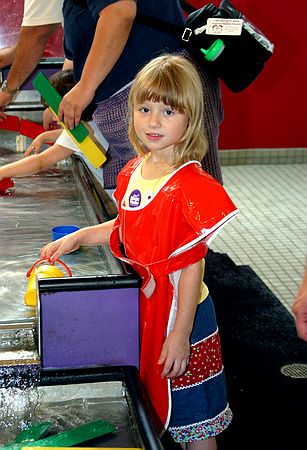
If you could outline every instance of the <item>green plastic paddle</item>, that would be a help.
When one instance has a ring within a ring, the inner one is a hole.
[[[48,430],[51,426],[53,422],[40,422],[29,426],[19,433],[14,440],[7,443],[2,446],[2,448],[5,448],[13,446],[17,444],[23,443],[22,444],[28,443],[32,444],[35,441],[42,437]]]
[[[21,445],[20,444],[20,448],[25,447],[69,447],[112,432],[116,430],[115,426],[107,422],[101,420],[97,420],[97,421],[85,424],[75,428],[50,436],[46,438],[37,440],[33,442],[27,442]],[[16,449],[15,445],[13,449]]]

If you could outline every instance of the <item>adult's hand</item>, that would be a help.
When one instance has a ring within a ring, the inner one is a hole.
[[[90,104],[95,94],[95,90],[88,86],[84,86],[84,82],[83,84],[80,80],[63,98],[59,106],[58,115],[59,121],[62,122],[63,121],[70,130],[80,123],[82,111]]]
[[[294,302],[292,306],[292,312],[294,313],[296,325],[297,333],[300,338],[307,341],[307,266],[306,268],[301,283]]]

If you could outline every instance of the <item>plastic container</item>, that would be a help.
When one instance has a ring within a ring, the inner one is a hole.
[[[60,225],[62,226],[57,226],[52,228],[52,240],[54,241],[61,238],[62,237],[72,233],[80,229],[81,228],[75,225]]]
[[[29,270],[26,275],[28,279],[28,286],[24,297],[24,301],[27,306],[35,307],[37,303],[38,290],[37,283],[37,278],[61,278],[65,276],[65,274],[59,268],[55,267],[53,262],[48,259],[41,259],[36,261]],[[55,261],[61,265],[66,271],[68,276],[71,277],[72,273],[68,266],[60,260]],[[44,263],[46,262],[49,264],[43,264],[38,267],[34,267],[39,263]]]

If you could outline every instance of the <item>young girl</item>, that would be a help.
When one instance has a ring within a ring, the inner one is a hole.
[[[212,302],[207,289],[203,282],[204,270],[204,258],[209,243],[219,231],[238,211],[221,185],[201,169],[199,161],[204,157],[207,146],[204,136],[202,119],[203,115],[202,88],[198,75],[191,63],[181,56],[165,55],[152,60],[137,75],[130,92],[129,105],[131,114],[129,136],[139,156],[129,162],[119,174],[115,193],[119,214],[115,220],[83,229],[69,236],[49,244],[42,249],[41,256],[53,260],[84,245],[109,243],[114,255],[132,265],[143,279],[140,297],[140,321],[141,339],[140,374],[159,420],[161,429],[168,429],[176,442],[187,443],[187,449],[212,450],[216,448],[215,437],[230,424],[232,414],[227,402],[218,331]]]

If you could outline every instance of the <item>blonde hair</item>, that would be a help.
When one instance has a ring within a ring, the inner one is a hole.
[[[196,160],[201,161],[207,152],[208,148],[208,143],[204,131],[204,114],[203,89],[201,81],[197,72],[193,65],[184,57],[172,54],[166,54],[152,60],[141,69],[137,75],[134,81],[130,91],[128,104],[129,108],[129,138],[138,155],[144,156],[147,151],[139,140],[135,132],[134,123],[134,107],[146,101],[162,102],[181,113],[186,113],[188,117],[188,124],[187,129],[175,148],[173,166],[176,168],[185,163],[191,160]]]

